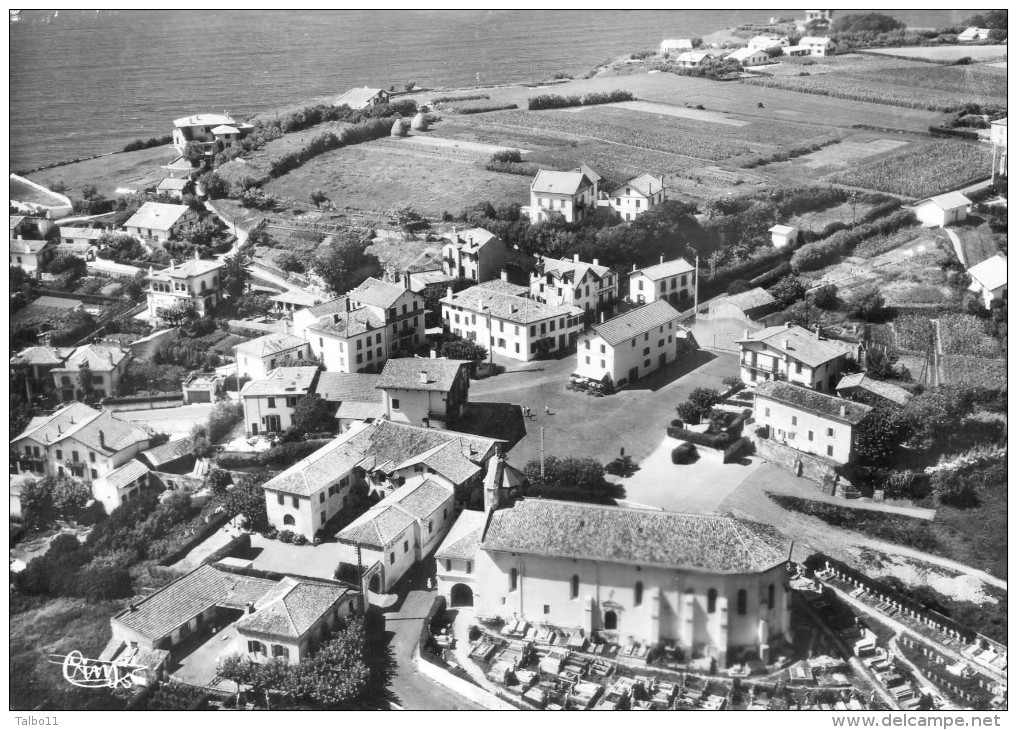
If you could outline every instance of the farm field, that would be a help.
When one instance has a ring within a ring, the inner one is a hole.
[[[408,205],[424,215],[439,216],[445,211],[456,213],[466,206],[482,200],[527,202],[530,178],[522,176],[490,172],[483,169],[479,162],[486,156],[452,147],[437,148],[414,143],[403,144],[404,140],[381,139],[328,152],[313,159],[302,166],[266,184],[265,191],[287,200],[308,201],[312,190],[322,190],[336,206],[381,212]]]
[[[873,49],[867,50],[866,53],[897,57],[926,59],[931,61],[952,62],[964,57],[969,57],[976,61],[1007,59],[1008,45],[946,45],[937,46]]]
[[[71,197],[81,197],[81,188],[86,185],[95,185],[100,195],[111,197],[118,188],[137,188],[142,181],[151,180],[155,183],[166,175],[159,168],[179,156],[172,146],[168,145],[131,152],[113,154],[32,173],[26,177],[46,187],[62,181],[67,187],[67,194]]]
[[[831,182],[915,198],[922,198],[955,188],[967,182],[983,177],[988,177],[991,166],[991,149],[986,145],[955,140],[932,142],[923,146],[912,145],[907,151],[844,171],[829,178]]]
[[[870,135],[861,135],[855,138],[843,140],[839,143],[805,155],[783,164],[795,167],[805,167],[820,174],[839,170],[854,164],[861,160],[895,150],[908,144],[908,140],[896,139],[874,138]]]

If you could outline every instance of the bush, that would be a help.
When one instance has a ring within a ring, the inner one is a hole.
[[[885,301],[880,290],[874,286],[868,286],[857,292],[850,302],[850,316],[869,322],[880,322],[885,316]]]
[[[490,96],[486,94],[470,94],[472,95],[452,96],[440,96],[431,99],[431,104],[439,104],[447,102],[453,103],[455,102],[477,100],[486,100],[490,99]]]
[[[285,529],[278,533],[278,538],[281,542],[289,544],[293,542],[295,538],[294,532],[288,529]]]
[[[836,285],[832,284],[824,284],[817,289],[813,295],[813,304],[821,309],[834,311],[838,305],[838,291]]]
[[[152,137],[146,140],[141,139],[137,139],[125,145],[122,150],[124,152],[131,152],[166,145],[172,143],[172,135],[166,135],[159,138]]]
[[[306,544],[308,541],[306,537],[302,534],[296,534],[293,538],[293,544],[301,546]]]
[[[242,404],[223,401],[216,405],[209,417],[207,433],[210,443],[216,444],[229,433],[235,425],[241,422],[243,418],[243,408]]]
[[[913,212],[909,210],[900,210],[878,222],[863,224],[850,229],[840,231],[822,240],[807,244],[795,252],[791,260],[792,265],[800,271],[816,270],[835,262],[839,257],[850,254],[859,243],[871,237],[891,233],[907,226],[915,225],[916,219]]]
[[[667,434],[669,437],[689,442],[693,444],[710,448],[721,450],[725,449],[732,444],[735,438],[731,433],[723,432],[714,434],[694,432],[683,428],[667,427]]]
[[[769,293],[775,298],[777,306],[781,309],[784,309],[803,299],[806,293],[806,287],[803,281],[797,277],[792,275],[787,275],[781,279],[769,289]]]
[[[539,110],[563,108],[628,101],[635,99],[631,92],[623,90],[614,90],[609,92],[591,93],[584,96],[562,96],[554,94],[539,95],[528,99],[528,110]]]
[[[454,110],[459,114],[468,115],[506,110],[517,109],[518,105],[514,103],[493,103],[491,104],[482,104],[468,105],[460,107]]]
[[[695,447],[692,443],[686,442],[672,449],[671,456],[671,460],[673,464],[688,464],[693,462],[697,459],[698,455]]]

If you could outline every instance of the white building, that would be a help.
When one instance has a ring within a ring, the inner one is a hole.
[[[199,260],[196,253],[195,259],[178,264],[172,261],[169,268],[159,271],[150,268],[146,279],[149,283],[147,294],[147,315],[149,319],[158,319],[162,309],[172,308],[182,302],[192,307],[200,317],[208,316],[219,303],[221,284],[220,271],[223,267],[223,263],[216,260]]]
[[[10,215],[9,260],[10,266],[17,266],[27,272],[38,275],[42,267],[54,257],[57,243],[52,240],[55,226],[51,220],[43,217]]]
[[[799,39],[798,47],[808,49],[809,55],[816,56],[827,56],[835,54],[835,45],[829,37],[820,37],[806,36]]]
[[[747,46],[749,50],[766,52],[771,49],[776,48],[784,49],[791,45],[786,37],[770,35],[759,35],[750,39]]]
[[[11,441],[11,450],[19,455],[18,467],[37,476],[66,477],[79,480],[88,485],[94,498],[102,503],[108,513],[140,492],[148,485],[148,469],[134,458],[149,446],[149,434],[135,424],[117,419],[109,411],[98,411],[80,403],[71,403],[49,416],[33,418],[26,429]]]
[[[562,172],[545,170],[540,170],[531,185],[529,208],[524,210],[532,222],[546,220],[551,214],[561,214],[568,223],[581,221],[594,212],[597,204],[598,191],[595,182],[583,171]]]
[[[185,193],[189,189],[191,182],[185,178],[178,178],[166,177],[157,184],[156,189],[156,193],[166,195],[178,201],[182,201]]]
[[[969,290],[979,295],[987,309],[991,307],[993,301],[1006,301],[1008,292],[1007,283],[1007,258],[999,253],[989,258],[968,269],[967,272],[971,278]]]
[[[715,53],[708,51],[699,50],[682,53],[676,57],[676,62],[678,66],[692,68],[699,67],[709,62],[715,57]]]
[[[528,298],[526,287],[514,287],[498,279],[453,294],[450,287],[447,294],[441,301],[443,330],[482,344],[495,354],[526,362],[569,348],[576,342],[583,327],[583,310],[570,304],[550,305]],[[501,285],[496,290],[488,285]]]
[[[772,650],[790,638],[790,595],[787,583],[788,541],[772,527],[734,518],[604,506],[542,499],[524,499],[511,507],[492,510],[478,537],[463,540],[455,558],[459,564],[470,563],[472,580],[453,583],[447,571],[443,583],[460,604],[471,597],[477,615],[538,623],[605,634],[619,642],[676,643],[686,658],[707,657],[716,659],[719,667],[757,657],[769,662]],[[475,536],[476,516],[470,515],[464,532]]]
[[[777,224],[770,228],[772,246],[779,249],[798,242],[799,232],[795,227]]]
[[[595,326],[581,338],[578,348],[576,374],[584,378],[620,388],[632,384],[637,380],[673,362],[688,341],[688,332],[679,325],[680,314],[665,301],[660,300],[637,308]]]
[[[660,47],[660,54],[664,54],[679,53],[693,50],[692,39],[684,38],[680,39],[666,39],[661,42]]]
[[[634,303],[648,303],[660,300],[665,300],[681,311],[693,305],[696,285],[695,267],[683,259],[676,259],[641,269],[633,269],[629,276],[629,299]]]
[[[391,359],[386,362],[376,387],[383,392],[385,416],[390,421],[431,428],[455,429],[461,419],[466,416],[469,399],[469,361],[436,358],[401,358]]]
[[[763,50],[748,48],[741,48],[733,51],[726,56],[726,58],[735,60],[744,67],[749,67],[768,64],[770,61],[769,55]]]
[[[272,333],[240,344],[234,347],[236,358],[238,379],[247,378],[258,380],[267,378],[270,372],[286,363],[303,359],[311,353],[309,343],[303,338],[283,333]]]
[[[665,198],[665,187],[662,179],[648,174],[644,173],[625,182],[609,191],[605,191],[609,206],[620,219],[631,221],[663,202]]]
[[[538,261],[536,270],[530,273],[530,298],[552,306],[570,306],[582,309],[590,319],[603,310],[613,311],[618,298],[618,277],[609,267],[601,266],[596,258],[592,264],[580,261],[576,253],[572,259],[541,257]]]
[[[993,185],[995,183],[997,176],[1008,177],[1007,134],[1007,117],[990,122],[990,139],[993,149],[993,164],[992,173]]]
[[[185,205],[145,202],[132,217],[125,222],[124,227],[128,234],[144,240],[157,240],[161,242],[168,240],[178,233],[183,227],[198,220],[198,214]]]
[[[943,227],[964,221],[971,206],[971,201],[961,193],[955,191],[928,198],[918,202],[913,209],[923,227]]]
[[[125,373],[131,358],[130,351],[123,349],[118,343],[100,342],[79,347],[61,364],[51,369],[59,401],[65,402],[78,400],[84,397],[84,386],[82,372],[86,371],[95,399],[118,395],[120,381]]]
[[[246,383],[240,391],[240,398],[243,403],[245,431],[248,436],[266,433],[283,433],[293,425],[293,415],[299,399],[313,391],[319,375],[318,368],[311,366],[299,366],[297,367],[280,367],[273,370],[265,377]]]
[[[362,109],[371,106],[389,103],[390,97],[389,92],[383,89],[370,88],[366,86],[361,88],[353,88],[336,98],[332,105],[336,107],[345,105],[354,110]]]
[[[988,40],[990,33],[990,29],[986,28],[980,28],[972,26],[967,28],[959,34],[956,39],[960,42],[970,42],[984,40]]]
[[[758,385],[755,390],[753,416],[756,427],[766,429],[768,438],[787,445],[799,451],[821,457],[837,464],[847,464],[855,459],[855,436],[858,425],[873,410],[870,406],[823,393],[787,382],[769,381]]]
[[[506,264],[507,257],[506,244],[499,238],[484,228],[474,228],[460,232],[454,229],[443,245],[442,254],[442,272],[451,277],[472,279],[480,283],[493,279],[499,278]]]
[[[200,145],[203,152],[207,154],[216,151],[216,143],[220,142],[223,147],[229,147],[252,130],[254,125],[237,122],[229,115],[209,114],[199,114],[174,120],[173,145],[181,155],[190,141]]]
[[[380,420],[370,424],[356,423],[328,444],[265,483],[266,504],[269,522],[280,530],[287,529],[311,539],[334,516],[353,501],[366,498],[370,492],[389,493],[399,484],[399,479],[436,475],[453,486],[457,502],[466,503],[481,490],[483,468],[504,442],[452,431],[423,428]]]
[[[753,333],[745,331],[745,337],[737,341],[741,348],[741,375],[743,382],[749,385],[771,380],[783,380],[819,391],[833,392],[843,373],[847,357],[859,358],[860,345],[853,343],[823,338],[818,329],[814,332],[787,322],[786,325],[768,327]]]

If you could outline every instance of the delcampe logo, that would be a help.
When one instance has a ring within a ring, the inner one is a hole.
[[[79,651],[73,651],[66,655],[49,655],[48,661],[55,664],[62,665],[64,678],[71,684],[83,688],[131,688],[135,681],[134,674],[146,667],[123,662],[109,661],[85,658]]]

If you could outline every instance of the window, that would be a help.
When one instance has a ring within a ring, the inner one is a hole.
[[[736,607],[738,615],[745,615],[747,608],[747,592],[744,588],[737,592]]]
[[[432,534],[433,532],[433,521],[428,520],[428,534]]]
[[[79,452],[75,451],[72,451],[72,460],[75,462],[79,462],[80,460],[79,456]],[[38,453],[35,454],[38,455]]]
[[[295,518],[291,515],[288,514],[284,516],[283,522],[284,526],[290,526],[295,525]]]
[[[570,589],[570,598],[575,599],[579,597],[580,580],[578,575],[573,575],[571,580]]]
[[[299,509],[299,497],[293,495],[292,500],[292,504],[293,508],[295,508]]]
[[[814,432],[810,430],[809,432],[808,430],[808,439],[809,441],[813,441],[814,439]]]
[[[643,280],[639,279],[637,285],[637,289],[640,291],[644,290],[643,289]]]
[[[606,361],[603,359],[601,359],[600,362],[600,367],[603,369],[607,368],[606,367]]]
[[[642,603],[643,597],[643,586],[642,582],[638,582],[635,584],[634,595],[634,605],[639,607]]]
[[[644,368],[649,368],[651,364],[651,362],[649,359],[645,359],[647,360],[644,360],[643,365]]]
[[[400,400],[393,397],[392,402],[392,408],[397,409],[401,408],[400,407]]]
[[[591,362],[591,358],[588,356],[586,356],[585,358],[585,362],[588,366]]]
[[[389,554],[389,562],[390,564],[394,564],[395,560],[395,553],[393,552]]]
[[[90,472],[91,478],[95,479],[98,477],[97,470],[95,469],[91,469]]]
[[[472,561],[466,561],[466,573],[469,574],[472,572]]]
[[[712,614],[716,612],[717,590],[710,588],[707,594],[707,613]]]
[[[285,503],[285,499],[283,494],[281,493],[277,493],[277,500],[279,505],[284,505]]]
[[[764,409],[764,413],[765,417],[770,417],[771,413],[770,414],[770,409],[771,408],[767,407],[765,408]]]
[[[773,583],[768,586],[767,597],[767,605],[769,610],[774,609],[775,603],[775,588]]]
[[[802,364],[798,361],[795,366],[795,370],[796,374],[801,374],[802,372]]]
[[[650,353],[650,347],[645,347],[643,350],[643,354],[644,356],[648,356]]]
[[[833,455],[834,450],[832,445],[828,445],[827,448],[827,455],[832,457]]]
[[[319,501],[320,503],[324,503],[325,499],[325,494],[326,493],[323,492],[319,493]]]
[[[796,426],[798,422],[797,416],[792,416],[791,421],[792,426]]]
[[[409,545],[408,541],[404,541],[404,553],[407,553],[409,548]]]
[[[275,402],[275,398],[273,397],[268,397],[267,400],[267,407],[270,408],[274,408],[276,407]]]
[[[543,608],[543,612],[545,615],[550,614],[550,605],[544,603]]]
[[[452,561],[446,558],[445,563],[445,567],[446,571],[451,571],[452,569]]]
[[[512,568],[510,572],[509,581],[509,591],[516,591],[518,587],[518,572],[516,568]]]
[[[827,436],[831,438],[835,437],[834,436],[834,429],[832,428],[827,428]]]
[[[62,451],[58,449],[57,451],[56,449],[56,458],[60,460],[63,460]],[[26,449],[28,448],[27,446]]]
[[[281,658],[287,661],[289,660],[289,650],[287,647],[280,645],[272,645],[272,654],[274,658]]]

